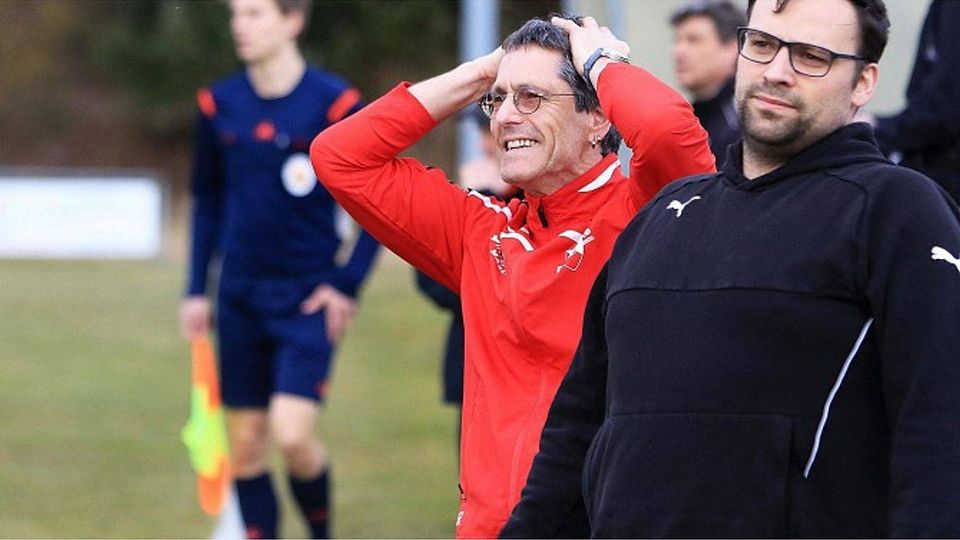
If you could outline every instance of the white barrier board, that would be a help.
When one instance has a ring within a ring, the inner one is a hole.
[[[140,259],[157,257],[160,253],[163,215],[163,194],[159,183],[151,177],[37,176],[18,176],[3,173],[0,177],[0,258],[85,258]]]

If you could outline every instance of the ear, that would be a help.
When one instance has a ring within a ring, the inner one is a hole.
[[[291,10],[286,14],[284,15],[288,38],[295,41],[299,38],[305,27],[305,20],[303,11]]]
[[[875,63],[870,63],[865,66],[858,77],[855,82],[851,99],[851,105],[858,109],[864,106],[871,100],[877,85],[879,77],[879,66]]]
[[[610,128],[611,123],[602,109],[598,107],[597,109],[589,113],[590,115],[590,132],[591,138],[596,137],[602,140],[607,134]]]

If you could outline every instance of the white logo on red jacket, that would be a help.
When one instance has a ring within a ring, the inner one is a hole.
[[[506,267],[500,239],[496,234],[490,237],[493,247],[489,251],[495,262],[498,271],[502,274],[506,274]]]
[[[518,231],[510,227],[507,227],[506,230],[490,237],[492,247],[489,251],[495,261],[498,271],[502,274],[506,274],[506,265],[502,245],[503,240],[515,240],[526,252],[534,251],[533,245],[528,237],[529,232],[525,227],[521,227]]]
[[[960,259],[953,257],[953,255],[945,249],[938,246],[934,246],[931,251],[931,258],[934,260],[942,260],[954,265],[960,273]]]
[[[563,264],[558,266],[556,272],[559,273],[565,268],[571,271],[577,271],[581,264],[585,253],[585,246],[595,240],[589,227],[581,233],[575,230],[567,230],[560,233],[559,236],[569,239],[575,243],[575,246],[565,251],[564,260]]]

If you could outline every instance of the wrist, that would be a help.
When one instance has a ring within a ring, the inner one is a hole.
[[[599,75],[606,66],[613,62],[629,63],[629,57],[617,51],[603,47],[600,47],[593,52],[584,63],[582,75],[590,88],[596,90],[595,81],[599,79]]]

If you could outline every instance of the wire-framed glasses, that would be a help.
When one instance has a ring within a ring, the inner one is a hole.
[[[761,64],[768,64],[773,61],[781,48],[786,47],[788,51],[789,60],[792,67],[797,73],[810,77],[823,77],[828,74],[835,59],[847,59],[866,62],[871,62],[868,58],[858,55],[838,53],[823,47],[801,42],[788,42],[768,33],[747,27],[738,27],[738,36],[739,54],[746,59]]]
[[[532,114],[538,110],[544,100],[549,101],[556,97],[572,97],[577,94],[571,93],[548,93],[529,87],[519,87],[513,94],[513,103],[518,112],[525,114]],[[497,112],[508,95],[492,91],[485,94],[479,101],[479,105],[488,118],[492,118]]]

